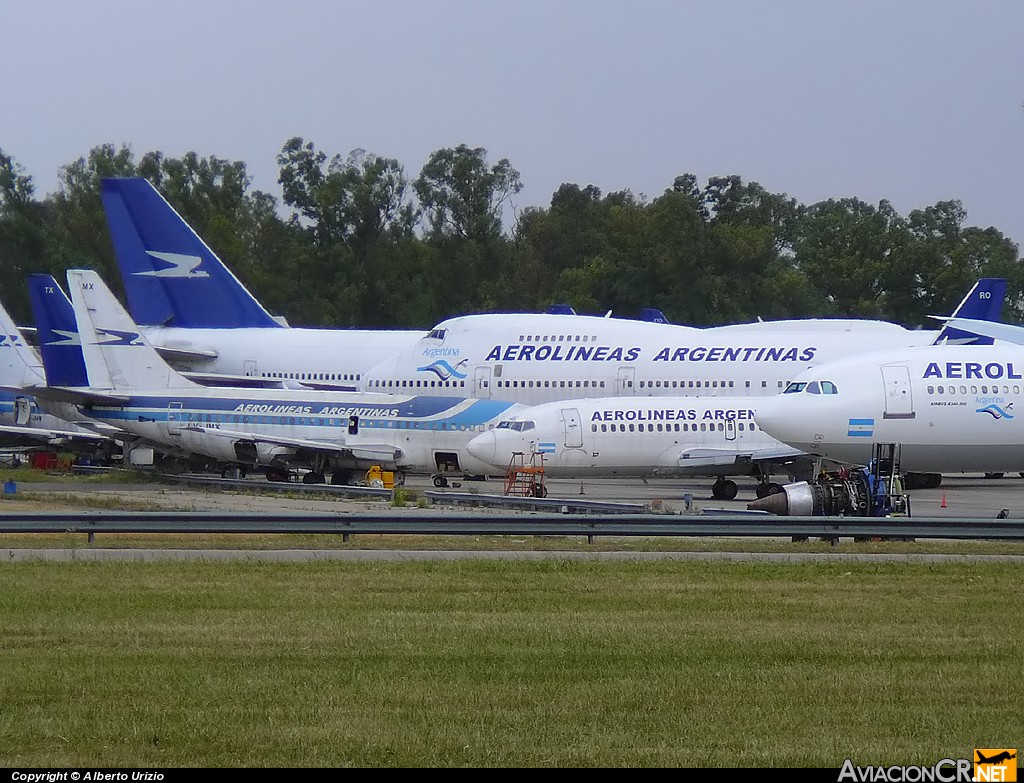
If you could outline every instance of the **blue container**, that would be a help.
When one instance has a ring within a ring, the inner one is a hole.
[[[12,480],[8,480],[4,482],[3,491],[3,495],[12,495],[16,494],[16,482]]]

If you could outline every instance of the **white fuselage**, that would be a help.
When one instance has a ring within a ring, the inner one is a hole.
[[[181,352],[179,356],[169,356],[170,363],[180,369],[189,371],[351,386],[354,390],[366,371],[384,359],[408,348],[423,336],[423,331],[309,329],[301,328],[235,328],[213,329],[145,326],[140,329],[156,348]]]
[[[330,455],[342,449],[355,453],[385,444],[399,450],[395,467],[411,473],[457,470],[472,474],[486,474],[494,469],[470,456],[465,446],[472,437],[516,411],[518,406],[494,401],[469,400],[464,398],[418,397],[315,390],[244,390],[199,387],[128,392],[131,401],[123,405],[94,404],[83,409],[84,415],[116,427],[172,453],[197,453],[223,461],[267,465],[287,463],[319,451]],[[366,467],[377,458],[355,456],[344,467]],[[357,432],[351,433],[352,417],[358,417]],[[341,457],[328,460],[343,464]]]
[[[917,472],[1024,471],[1024,347],[996,346],[940,346],[878,352],[818,366],[798,376],[787,392],[769,399],[758,407],[755,420],[768,433],[789,445],[839,462],[864,465],[870,458],[872,442],[900,442],[903,470]]]
[[[552,477],[613,476],[734,475],[752,473],[752,461],[761,453],[778,455],[786,448],[755,425],[754,411],[763,398],[717,398],[683,397],[652,400],[648,398],[602,398],[573,400],[544,404],[524,409],[494,428],[476,436],[468,446],[471,455],[504,469],[516,453],[543,455],[545,472]]]
[[[885,322],[824,320],[769,322],[706,329],[578,315],[518,314],[464,316],[439,323],[428,335],[366,372],[361,386],[365,391],[395,393],[437,393],[496,399],[532,405],[566,399],[617,396],[753,396],[777,394],[798,373],[818,363],[887,346],[927,345],[937,333],[909,330]]]

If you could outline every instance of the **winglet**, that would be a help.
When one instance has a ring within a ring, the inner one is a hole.
[[[950,317],[954,318],[993,322],[999,322],[1007,285],[1006,278],[980,278],[967,294]],[[947,320],[932,344],[992,345],[993,337],[980,335],[958,328],[950,324]]]
[[[95,386],[98,375],[102,373],[109,377],[109,388],[119,391],[166,388],[195,388],[195,384],[177,373],[162,359],[96,272],[89,270],[68,270],[67,275],[70,294],[78,326],[83,356],[89,377]]]
[[[138,324],[202,328],[281,327],[148,180],[141,178],[107,178],[102,180],[102,198],[107,220],[133,319]]]

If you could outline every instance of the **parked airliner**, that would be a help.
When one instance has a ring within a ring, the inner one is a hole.
[[[373,392],[415,393],[434,390],[480,398],[534,404],[566,399],[602,397],[757,396],[778,394],[791,379],[810,366],[841,357],[892,347],[911,347],[962,338],[946,328],[938,332],[911,330],[887,322],[835,319],[765,322],[704,329],[657,323],[608,318],[543,314],[488,314],[457,317],[442,322],[414,344],[364,373],[363,389]],[[973,287],[956,310],[958,315],[997,319],[1005,290],[1005,279],[982,279]]]
[[[114,444],[106,435],[81,425],[82,417],[73,408],[54,403],[40,406],[32,394],[24,390],[45,385],[44,369],[39,357],[28,344],[4,307],[0,304],[0,442],[15,445],[27,445],[94,452],[107,456],[113,451]]]
[[[330,472],[332,483],[348,483],[353,472],[376,464],[406,472],[434,473],[451,471],[485,475],[491,468],[469,455],[465,448],[470,438],[515,411],[516,406],[501,402],[453,397],[381,395],[327,390],[253,389],[199,386],[176,372],[157,353],[94,271],[68,270],[68,284],[78,324],[81,347],[90,385],[86,387],[47,387],[37,390],[38,396],[76,403],[85,415],[159,445],[170,453],[201,454],[227,463],[268,467],[268,478],[282,478],[294,467],[307,467],[306,483],[321,483]]]
[[[874,441],[901,443],[903,470],[925,473],[1024,470],[1024,405],[1024,347],[999,344],[990,346],[939,346],[877,352],[819,365],[798,375],[782,393],[758,405],[754,420],[770,435],[798,449],[843,463],[866,464]]]
[[[411,345],[423,335],[421,330],[292,329],[270,315],[148,180],[141,178],[109,178],[102,180],[102,200],[132,317],[160,353],[177,368],[203,373],[291,380],[307,387],[355,390],[363,372],[385,358]]]
[[[772,471],[785,473],[792,479],[809,477],[813,471],[813,458],[770,437],[755,424],[754,411],[766,398],[669,397],[653,399],[644,397],[622,398],[611,397],[572,400],[543,404],[523,410],[469,441],[468,450],[477,458],[504,470],[516,454],[541,456],[547,477],[635,476],[639,477],[699,475],[719,477],[711,489],[714,498],[730,500],[737,495],[737,484],[726,476],[749,475],[759,479],[758,498],[781,488],[770,480]]]

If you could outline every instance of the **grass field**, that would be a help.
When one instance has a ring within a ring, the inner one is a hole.
[[[0,766],[500,766],[838,766],[849,756],[856,764],[921,763],[970,754],[973,747],[1019,747],[1024,736],[1024,640],[1020,567],[1010,564],[788,564],[701,562],[483,561],[354,563],[4,563],[0,568]]]

